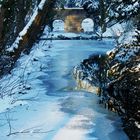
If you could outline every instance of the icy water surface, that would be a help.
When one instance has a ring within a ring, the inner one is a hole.
[[[31,84],[35,86],[36,90],[40,91],[38,97],[36,101],[29,101],[26,105],[14,108],[11,113],[13,121],[11,121],[12,127],[12,132],[20,132],[10,136],[6,136],[9,130],[8,126],[4,125],[0,127],[0,140],[128,140],[127,136],[126,136],[121,127],[120,119],[117,115],[102,108],[98,103],[98,97],[93,94],[81,91],[74,90],[75,86],[76,86],[73,78],[72,77],[72,70],[74,66],[78,64],[84,59],[93,54],[105,53],[105,52],[110,49],[114,47],[112,40],[97,41],[67,40],[61,40],[57,41],[52,41],[49,48],[47,48],[47,44],[45,44],[45,41],[41,41],[34,46],[39,46],[43,51],[45,55],[40,56],[39,58],[43,63],[46,67],[43,72],[32,76]],[[35,70],[35,67],[31,68]],[[41,63],[40,61],[37,63]]]

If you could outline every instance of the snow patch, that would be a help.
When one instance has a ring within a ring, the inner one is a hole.
[[[89,133],[90,130],[87,131],[86,129],[82,128],[83,124],[83,122],[86,122],[84,121],[88,122],[88,125],[92,125],[92,122],[90,122],[89,118],[86,117],[82,115],[77,115],[75,116],[67,123],[65,127],[59,130],[54,137],[53,140],[85,140],[85,136],[88,132]],[[96,139],[92,138],[93,140],[97,140],[96,136],[95,138]]]
[[[120,37],[124,32],[124,28],[125,30],[126,23],[121,23],[123,24],[118,23],[116,24],[111,27],[107,28],[106,32],[103,33],[103,37]]]
[[[64,21],[62,20],[55,20],[53,23],[53,30],[54,32],[59,31],[64,31]]]
[[[86,32],[93,32],[94,27],[94,23],[92,19],[88,18],[86,20],[85,18],[82,22],[82,27],[85,33]]]
[[[4,98],[0,99],[0,113],[5,112],[12,108],[20,105],[24,105],[28,103],[25,101],[20,101],[20,100],[13,104],[13,100],[15,100],[11,97],[5,96]]]

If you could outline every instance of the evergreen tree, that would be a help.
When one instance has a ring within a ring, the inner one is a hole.
[[[107,15],[106,10],[106,5],[105,0],[99,0],[99,4],[100,14],[100,24],[101,30],[101,34],[106,31],[106,13]]]
[[[75,0],[68,0],[67,3],[67,7],[70,7],[71,8],[76,6],[76,4]]]
[[[1,18],[5,20],[1,21],[1,25],[3,25],[3,28],[1,30],[1,35],[3,39],[2,41],[1,48],[4,48],[4,46],[9,45],[11,45],[17,36],[18,34],[23,28],[27,23],[27,21],[25,21],[26,16],[31,14],[34,12],[30,12],[28,11],[33,11],[34,7],[41,1],[39,0],[2,0],[4,1],[0,1],[1,9],[2,10],[4,11],[2,16]]]
[[[66,0],[57,0],[55,4],[56,9],[57,8],[61,8],[64,9],[64,8],[66,4]]]

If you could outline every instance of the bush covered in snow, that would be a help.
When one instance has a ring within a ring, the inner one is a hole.
[[[99,63],[100,58],[96,59],[96,63],[95,61],[96,55],[91,59],[82,62],[80,67],[81,73],[83,73],[82,77],[84,80],[87,79],[95,86],[101,87],[101,91],[102,101],[100,102],[106,102],[112,106],[113,110],[118,112],[122,117],[124,124],[124,129],[129,136],[131,140],[136,140],[140,139],[140,86],[139,88],[140,82],[140,7],[140,2],[136,0],[130,0],[126,1],[120,0],[115,0],[110,3],[104,3],[106,15],[102,15],[104,19],[100,18],[100,23],[103,19],[103,24],[106,24],[106,31],[102,36],[114,36],[116,40],[116,47],[112,50],[108,52],[106,57],[104,61],[104,65],[101,72],[99,69],[100,61]],[[93,6],[96,10],[91,1],[86,1],[85,6],[90,14]],[[100,77],[104,77],[104,80],[100,81],[97,79],[103,79]],[[99,0],[99,7],[101,3],[103,0]],[[98,85],[94,82],[97,81]],[[96,72],[100,71],[101,73]]]

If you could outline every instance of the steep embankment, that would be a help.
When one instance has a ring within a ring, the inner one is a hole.
[[[140,82],[140,51],[139,32],[138,30],[132,31],[132,30],[126,34],[124,34],[120,37],[118,41],[121,42],[117,47],[107,53],[105,56],[95,55],[83,61],[79,66],[75,67],[74,72],[74,76],[80,88],[82,88],[92,92],[94,88],[98,89],[97,93],[101,96],[100,104],[101,103],[103,103],[108,109],[113,111],[118,112],[118,114],[122,116],[122,119],[124,123],[124,129],[129,136],[131,140],[136,140],[140,139],[140,86],[139,88]]]
[[[130,138],[135,140],[140,139],[140,90],[140,86],[139,88],[140,82],[140,43],[138,39],[134,40],[136,41],[130,42],[128,43],[130,44],[122,44],[120,45],[108,54],[109,65],[110,67],[107,72],[107,76],[109,80],[108,87],[108,92],[109,96],[113,97],[114,101],[113,104],[118,107],[117,109],[119,113],[123,116],[124,124],[124,129],[130,137]],[[138,36],[136,37],[139,37],[139,33]]]

